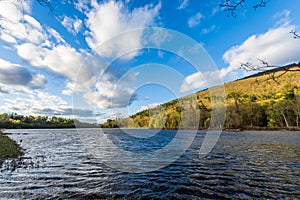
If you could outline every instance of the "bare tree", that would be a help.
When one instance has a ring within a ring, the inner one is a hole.
[[[300,62],[297,64],[293,64],[281,67],[274,65],[268,65],[270,64],[266,61],[261,59],[257,59],[259,60],[261,64],[257,65],[255,65],[249,62],[245,63],[241,63],[240,69],[243,69],[247,71],[255,71],[263,73],[264,72],[270,76],[266,79],[263,81],[272,80],[278,84],[279,84],[278,79],[285,74],[289,72],[300,72]]]

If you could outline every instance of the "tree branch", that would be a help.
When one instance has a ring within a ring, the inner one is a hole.
[[[263,82],[265,81],[272,80],[278,84],[279,84],[278,79],[288,72],[300,72],[300,63],[292,65],[290,65],[282,67],[271,65],[269,65],[267,61],[260,59],[256,59],[259,60],[261,63],[261,65],[255,65],[251,63],[247,62],[248,63],[241,63],[240,69],[242,69],[248,71],[257,71],[262,73],[266,72],[269,76],[268,78],[263,81]],[[292,66],[298,67],[296,68],[292,68]]]
[[[245,0],[240,0],[237,2],[236,2],[232,0],[226,0],[224,4],[219,4],[221,5],[219,6],[224,8],[224,11],[229,12],[231,16],[236,17],[236,9],[239,7],[243,7],[245,2]],[[229,14],[226,15],[229,17]]]
[[[257,10],[257,8],[262,7],[266,7],[266,4],[270,1],[262,0],[260,2],[260,3],[257,4],[253,6],[254,10]]]
[[[299,35],[295,32],[297,31],[291,30],[289,33],[293,34],[293,38],[296,39],[300,39],[300,35]]]
[[[236,17],[236,12],[239,7],[243,7],[245,6],[247,1],[245,0],[237,0],[239,1],[231,0],[225,0],[225,2],[218,5],[223,8],[225,12],[230,13],[226,15],[229,17],[230,16]],[[252,6],[254,10],[256,10],[261,7],[266,7],[266,4],[270,1],[264,0],[260,0],[260,1]]]

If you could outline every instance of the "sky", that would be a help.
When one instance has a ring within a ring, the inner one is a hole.
[[[279,66],[300,61],[300,39],[294,39],[290,31],[300,32],[300,16],[298,0],[269,0],[265,7],[253,8],[260,0],[247,1],[232,14],[220,6],[225,0],[208,1],[194,0],[163,0],[145,1],[141,0],[105,1],[73,0],[51,1],[51,7],[39,4],[36,0],[21,1],[17,0],[0,1],[0,112],[15,113],[27,115],[36,115],[59,116],[78,119],[84,121],[101,123],[109,118],[124,117],[140,111],[212,86],[235,80],[254,73],[239,69],[241,64],[248,62],[259,65],[261,58],[273,66]]]

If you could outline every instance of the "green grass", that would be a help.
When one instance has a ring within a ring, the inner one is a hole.
[[[7,136],[0,132],[0,165],[2,165],[2,164],[6,159],[11,158],[16,158],[22,155],[23,155],[22,149],[20,148],[18,144]]]

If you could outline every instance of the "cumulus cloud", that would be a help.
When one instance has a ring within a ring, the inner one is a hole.
[[[294,62],[299,62],[300,54],[300,40],[294,40],[289,31],[296,28],[292,25],[284,26],[286,25],[270,29],[266,32],[261,34],[256,34],[251,36],[245,40],[242,44],[238,45],[232,47],[223,54],[223,60],[230,65],[229,66],[220,70],[223,78],[224,77],[238,69],[242,63],[249,62],[255,64],[261,64],[258,59],[262,59],[266,61],[271,65],[283,65]]]
[[[32,115],[42,115],[57,116],[68,117],[73,116],[77,118],[80,117],[88,117],[93,116],[93,111],[88,109],[73,108],[64,100],[61,97],[47,93],[48,92],[37,91],[32,94],[27,96],[27,98],[22,98],[18,97],[14,99],[3,99],[3,103],[0,107],[1,110],[8,112],[17,111],[15,112],[20,112],[20,110],[23,114]]]
[[[35,89],[42,88],[47,82],[44,76],[40,74],[35,74],[31,72],[27,69],[16,64],[14,64],[0,58],[0,87],[3,93],[11,93],[15,91],[18,92],[28,92],[32,89]]]
[[[202,72],[197,72],[195,73],[190,75],[186,77],[179,91],[183,93],[186,92],[203,87],[206,85],[205,78],[204,80]]]
[[[9,43],[17,43],[18,40],[30,42],[36,44],[38,44],[47,39],[47,34],[43,31],[42,27],[39,22],[32,17],[27,14],[30,10],[30,1],[22,1],[21,3],[17,0],[12,0],[10,1],[4,1],[0,3],[0,17],[1,21],[0,38],[2,40]]]
[[[44,27],[35,19],[26,13],[22,13],[22,7],[19,7],[19,2],[12,3],[10,2],[4,2],[0,4],[0,15],[6,19],[1,24],[0,35],[1,39],[11,44],[11,48],[15,49],[19,57],[33,67],[44,68],[51,71],[56,74],[62,75],[72,82],[78,81],[83,85],[87,85],[92,81],[94,72],[92,68],[94,66],[99,66],[96,64],[91,65],[87,62],[86,66],[81,66],[87,54],[86,51],[81,50],[77,50],[66,43],[66,42],[58,32],[52,28],[48,27]],[[43,77],[39,74],[32,82],[33,87],[43,83]],[[71,25],[74,31],[79,31],[81,23],[75,20],[75,23]],[[82,67],[84,69],[80,77],[77,78],[78,69]],[[11,12],[2,12],[6,9]]]
[[[66,42],[58,32],[52,28],[47,28],[48,33],[54,38],[55,38],[55,39],[57,43],[61,43],[66,44]],[[44,44],[46,45],[44,46],[50,46],[48,45]]]
[[[145,32],[144,39],[143,43],[147,45],[154,45],[155,47],[159,47],[167,41],[169,41],[171,40],[173,36],[170,34],[168,30],[162,29],[156,29],[152,30],[146,30]]]
[[[76,9],[82,12],[88,11],[89,10],[89,6],[90,0],[76,0],[72,1]]]
[[[70,17],[66,16],[64,16],[62,23],[62,24],[68,31],[74,35],[75,35],[81,30],[82,26],[82,20],[81,20],[77,18],[74,19]]]
[[[44,28],[37,20],[28,14],[30,10],[30,1],[10,0],[12,1],[4,1],[0,3],[0,16],[1,22],[0,35],[0,39],[14,47],[13,45],[17,45],[25,43],[29,43],[45,47],[49,47],[54,46],[53,42],[49,41],[52,39],[56,39],[56,43],[66,43],[57,31],[53,29],[48,27]]]
[[[229,64],[229,66],[225,68],[221,69],[221,73],[222,77],[229,79],[233,77],[238,74],[238,69],[242,63],[246,63],[248,62],[254,65],[261,65],[261,60],[267,61],[269,65],[274,66],[280,66],[291,63],[295,62],[299,62],[300,52],[300,40],[295,40],[289,32],[296,29],[296,25],[291,25],[290,14],[290,10],[283,10],[282,12],[276,13],[273,17],[276,21],[273,27],[264,33],[252,35],[246,39],[243,43],[232,47],[223,54],[223,58],[224,62]]]
[[[44,75],[40,74],[35,74],[32,78],[31,82],[30,80],[30,85],[33,89],[42,87],[43,86],[47,83],[47,81]]]
[[[188,22],[188,26],[191,28],[197,26],[200,22],[203,17],[203,15],[199,12],[197,13],[193,16],[189,18]]]
[[[19,0],[12,0],[8,1],[5,1],[1,2],[0,7],[0,17],[6,20],[11,21],[16,21],[23,17],[23,11],[26,12],[30,12],[30,8],[31,0],[25,1],[24,1],[20,3]]]
[[[19,57],[28,64],[33,67],[45,69],[66,78],[66,88],[62,92],[63,95],[79,94],[91,105],[96,105],[98,108],[123,107],[130,105],[136,98],[132,87],[130,78],[120,83],[113,74],[107,74],[102,79],[98,79],[104,72],[106,64],[91,54],[86,51],[81,49],[77,50],[68,44],[66,42],[57,31],[49,27],[43,27],[37,20],[30,16],[29,11],[24,12],[17,6],[18,0],[16,0],[16,4],[4,3],[0,3],[0,18],[6,18],[1,25],[0,34],[0,39],[10,44],[11,48],[15,49]],[[88,19],[85,22],[88,29],[86,33],[86,39],[90,47],[97,53],[102,56],[106,56],[117,55],[125,51],[141,47],[143,32],[137,32],[133,35],[127,34],[126,36],[111,42],[109,48],[97,49],[97,45],[104,42],[114,35],[137,28],[143,28],[155,24],[155,19],[162,4],[152,5],[147,5],[143,7],[130,10],[121,2],[110,1],[103,3],[98,3],[94,1],[90,4],[85,1],[74,1],[78,9],[85,13]],[[46,79],[44,75],[40,74],[34,74],[19,65],[9,63],[11,72],[3,68],[1,72],[1,77],[0,92],[4,93],[8,92],[21,91],[36,95],[27,99],[23,99],[23,104],[18,104],[20,109],[28,109],[33,113],[66,113],[71,108],[61,98],[47,93],[36,92],[35,89],[43,87],[46,83]],[[83,22],[79,20],[64,16],[63,23],[69,31],[77,33],[81,28]],[[8,108],[14,104],[7,104]],[[129,56],[135,56],[134,53]]]
[[[31,43],[25,43],[17,46],[17,52],[20,57],[24,60],[28,62],[31,66],[40,67],[46,67],[52,71],[61,75],[63,75],[75,81],[77,73],[74,69],[78,69],[83,60],[82,55],[73,48],[67,45],[59,45],[55,46],[51,49],[38,46]]]
[[[109,74],[103,74],[105,75],[101,76],[101,81],[97,82],[96,82],[94,90],[88,89],[83,96],[86,100],[88,102],[91,104],[96,104],[98,108],[103,109],[116,108],[120,108],[125,107],[131,105],[132,102],[137,99],[136,94],[135,96],[133,86],[132,84],[135,77],[135,74],[130,77],[126,79],[124,79],[120,81],[116,80],[116,78]]]
[[[112,37],[124,32],[139,28],[144,28],[154,23],[156,17],[161,6],[160,3],[155,6],[151,5],[146,5],[145,7],[137,8],[131,11],[126,8],[120,0],[120,2],[110,1],[100,4],[93,0],[92,4],[93,8],[88,12],[87,17],[86,25],[89,30],[86,40],[89,46],[96,52],[101,56],[111,57],[112,56],[117,56],[121,55],[130,50],[137,49],[141,48],[142,43],[141,42],[143,34],[143,31],[136,31],[132,34],[128,33],[121,37],[115,38],[112,40],[108,40],[112,38]],[[131,56],[135,56],[137,54],[132,53]],[[106,42],[105,45],[102,43]]]

